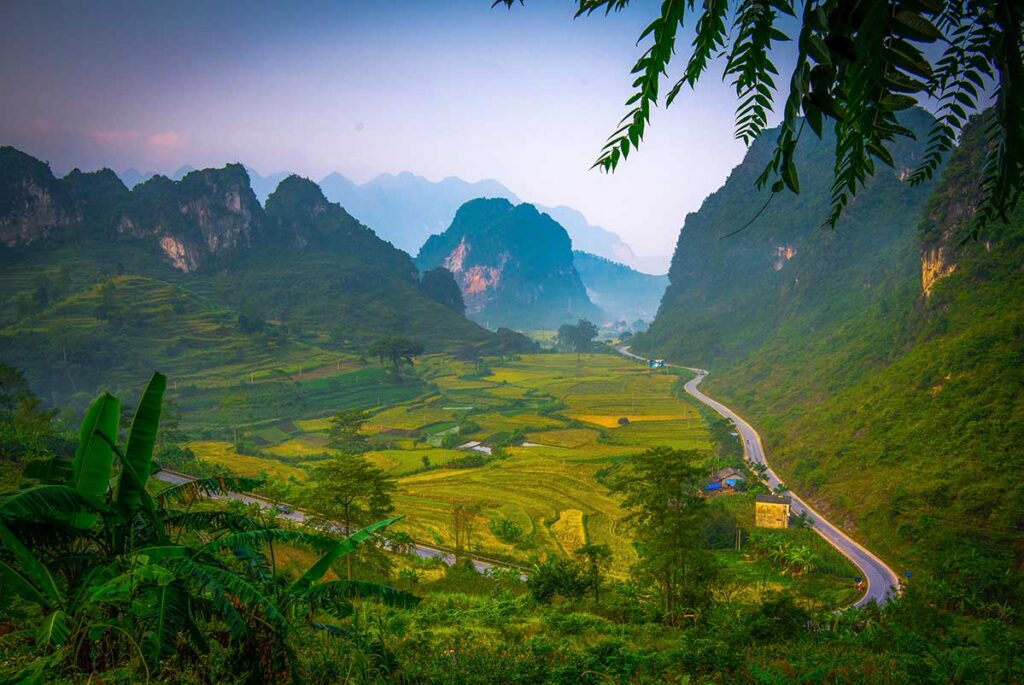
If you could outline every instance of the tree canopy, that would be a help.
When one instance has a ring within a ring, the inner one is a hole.
[[[390,363],[393,375],[397,379],[400,375],[400,365],[405,364],[412,365],[414,358],[423,353],[425,348],[422,343],[404,337],[386,337],[375,342],[368,348],[368,353]]]
[[[820,138],[827,122],[835,126],[835,167],[830,210],[825,224],[834,229],[846,205],[875,171],[877,163],[895,166],[888,146],[899,138],[915,136],[897,120],[897,113],[918,104],[933,104],[937,118],[930,134],[928,152],[908,178],[915,185],[933,177],[971,115],[993,101],[986,125],[989,147],[980,217],[1005,219],[1020,197],[1024,171],[1024,4],[1016,0],[809,0],[706,0],[698,6],[691,0],[665,0],[637,42],[647,46],[633,67],[633,92],[625,103],[629,110],[603,148],[594,166],[610,173],[638,147],[649,125],[652,107],[672,105],[685,87],[695,88],[715,58],[725,57],[723,78],[731,79],[737,98],[735,134],[748,145],[764,131],[775,108],[780,72],[771,55],[776,44],[797,38],[797,55],[784,96],[783,117],[774,153],[756,184],[772,189],[772,196],[786,189],[798,194],[801,186],[793,154],[806,125]],[[684,69],[671,80],[669,73],[680,29],[688,18],[696,21],[696,33]],[[577,0],[576,16],[622,11],[630,0]],[[788,17],[796,17],[800,25],[794,37],[781,29]],[[516,0],[495,0],[493,5],[513,6]],[[666,95],[661,87],[665,78],[672,83]],[[925,50],[928,45],[942,45],[942,51]]]

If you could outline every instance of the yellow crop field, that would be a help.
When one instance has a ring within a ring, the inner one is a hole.
[[[264,473],[277,479],[286,480],[293,477],[299,480],[306,479],[306,472],[302,469],[273,460],[252,456],[238,454],[233,444],[223,441],[204,440],[190,442],[187,446],[203,461],[223,466],[238,474],[246,476],[260,476]]]
[[[560,512],[558,520],[551,525],[551,530],[566,553],[572,555],[576,550],[587,542],[587,532],[584,525],[584,516],[582,511],[577,509],[568,509]]]
[[[587,541],[608,545],[613,552],[612,573],[624,576],[636,555],[620,522],[623,513],[618,500],[598,478],[599,472],[657,445],[703,449],[709,448],[707,428],[696,410],[674,394],[677,375],[654,371],[614,355],[532,354],[505,361],[488,360],[492,373],[477,378],[475,365],[432,354],[417,363],[416,370],[428,385],[422,395],[378,410],[363,429],[369,434],[390,430],[417,430],[432,424],[466,422],[470,431],[464,437],[468,441],[522,432],[527,445],[506,445],[492,460],[473,452],[431,446],[411,437],[396,435],[387,438],[388,448],[367,452],[367,458],[396,479],[395,512],[406,516],[398,526],[427,544],[454,545],[454,510],[459,506],[476,512],[469,546],[480,552],[526,562],[532,555],[566,554]],[[244,474],[267,473],[278,480],[303,479],[316,462],[308,458],[322,453],[329,418],[294,420],[294,430],[286,440],[264,448],[267,453],[293,460],[288,463],[236,453],[230,443],[213,441],[192,443],[201,458]],[[488,524],[504,519],[514,521],[523,531],[517,540],[499,540]],[[461,460],[465,468],[445,467],[454,460]],[[617,424],[623,415],[631,420],[627,426]]]
[[[626,414],[617,416],[613,415],[579,414],[570,414],[566,415],[578,420],[607,428],[620,428],[620,419],[625,418],[631,423],[647,421],[675,421],[684,420],[689,417],[685,414],[672,414],[668,415],[656,414],[647,415],[639,414]]]
[[[544,446],[550,446],[568,448],[578,448],[590,445],[595,445],[599,434],[597,430],[583,428],[567,429],[548,430],[530,434],[529,442]]]
[[[432,423],[451,420],[453,412],[443,409],[439,398],[429,398],[429,401],[421,401],[416,403],[400,405],[388,408],[373,415],[367,428],[371,430],[382,430],[391,429],[414,430]]]
[[[305,457],[322,454],[327,450],[323,442],[324,441],[312,439],[319,436],[308,435],[290,439],[280,443],[266,447],[266,451],[279,456],[298,459]]]
[[[324,418],[302,419],[295,421],[296,426],[302,430],[307,432],[326,431],[330,428],[331,417],[322,417]]]

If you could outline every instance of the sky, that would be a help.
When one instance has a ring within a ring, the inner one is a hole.
[[[65,2],[0,0],[0,141],[51,163],[56,173],[105,167],[169,173],[187,164],[199,168],[240,161],[265,174],[287,170],[318,179],[335,170],[360,183],[384,172],[410,171],[433,180],[456,176],[471,181],[494,177],[528,202],[575,207],[595,223],[617,232],[641,255],[670,254],[686,214],[695,210],[741,160],[745,147],[733,138],[734,94],[716,66],[695,92],[685,92],[671,109],[656,111],[645,143],[612,175],[589,169],[624,113],[631,82],[630,67],[642,51],[635,40],[657,10],[656,2],[637,0],[622,13],[574,19],[571,0],[527,0],[524,6],[491,8],[489,0],[277,2]],[[688,46],[693,31],[682,31],[678,46]],[[684,51],[674,59],[677,72],[686,63]]]

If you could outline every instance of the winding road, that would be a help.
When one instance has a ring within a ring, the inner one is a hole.
[[[230,499],[257,506],[264,510],[275,510],[278,517],[297,523],[304,523],[309,516],[306,512],[288,507],[285,511],[278,503],[262,497],[235,492],[231,492],[226,496]],[[449,566],[456,562],[456,555],[449,551],[414,542],[412,552],[422,558],[433,558],[440,559]],[[519,571],[521,578],[525,578],[524,574],[527,569],[517,565],[502,561],[473,555],[471,558],[475,567],[480,574],[498,568],[515,569]],[[193,476],[173,471],[161,470],[151,476],[158,480],[176,485],[196,480]],[[339,531],[344,529],[339,525]]]
[[[887,564],[831,523],[793,492],[786,493],[792,500],[791,510],[797,514],[805,514],[816,532],[853,563],[860,571],[867,585],[865,595],[853,605],[860,607],[872,602],[883,603],[900,592],[899,577]],[[674,364],[668,365],[693,371],[697,375],[684,385],[686,392],[721,415],[733,421],[743,441],[744,455],[749,461],[762,464],[766,467],[763,480],[773,490],[782,483],[776,473],[768,466],[762,441],[758,433],[748,422],[727,406],[707,396],[697,388],[708,374],[706,370]],[[628,347],[618,347],[618,351],[625,356],[645,361],[646,359],[630,352]]]
[[[887,564],[832,524],[797,495],[791,491],[786,494],[792,499],[791,510],[797,514],[805,514],[816,532],[853,563],[861,572],[866,584],[866,593],[854,605],[860,607],[872,602],[883,603],[899,592],[899,577]],[[686,392],[721,415],[733,421],[743,441],[744,455],[749,461],[763,464],[765,468],[763,480],[773,491],[781,482],[776,473],[768,466],[762,441],[755,429],[732,409],[702,393],[697,387],[708,374],[706,370],[674,364],[668,365],[693,371],[697,375],[684,385]],[[229,493],[230,498],[266,509],[278,509],[278,516],[299,523],[305,522],[308,514],[298,509],[281,510],[275,502],[261,497],[239,493]],[[439,558],[449,565],[455,562],[455,555],[449,551],[415,542],[413,549],[415,554],[424,558]],[[522,578],[526,569],[503,561],[473,556],[473,564],[481,574],[495,568],[513,568],[519,570]],[[180,484],[196,479],[192,476],[172,471],[162,470],[153,475],[156,479],[173,484]],[[643,361],[647,359],[630,352],[628,347],[618,347],[618,352],[628,357]]]

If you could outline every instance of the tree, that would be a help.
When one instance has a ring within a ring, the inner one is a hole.
[[[653,581],[658,587],[662,602],[664,621],[676,624],[685,613],[698,610],[709,602],[709,584],[716,574],[716,563],[712,554],[706,549],[703,527],[705,502],[699,493],[704,471],[698,465],[705,456],[698,452],[657,447],[633,459],[629,470],[614,483],[613,490],[621,494],[623,507],[629,512],[623,520],[633,532],[639,556],[634,572],[640,579]]]
[[[373,356],[377,356],[381,361],[390,363],[393,377],[397,381],[400,377],[400,365],[405,364],[412,365],[415,357],[421,355],[425,349],[422,343],[402,337],[386,337],[375,342],[368,348],[368,353]]]
[[[481,512],[480,505],[465,506],[460,504],[455,506],[452,513],[453,517],[453,527],[456,555],[461,556],[464,550],[470,549],[472,544],[472,535]]]
[[[12,461],[35,455],[43,455],[52,448],[56,437],[54,422],[57,411],[44,409],[41,401],[30,389],[23,375],[17,370],[5,364],[0,364],[0,460]]]
[[[331,419],[328,435],[327,447],[343,454],[361,454],[368,451],[370,447],[366,436],[362,435],[360,431],[363,425],[369,418],[369,413],[365,410],[341,411]]]
[[[594,339],[597,335],[598,329],[593,323],[585,319],[579,319],[575,325],[563,324],[558,331],[558,345],[567,351],[575,351],[578,355],[591,349]]]
[[[526,585],[533,598],[539,602],[550,603],[556,595],[568,599],[582,598],[588,587],[588,582],[580,565],[572,561],[552,556],[535,566],[527,578]]]
[[[595,603],[600,603],[600,589],[604,581],[604,574],[612,559],[611,549],[606,545],[592,543],[588,543],[576,549],[575,554],[583,563],[585,569],[584,574],[587,584],[594,594]]]
[[[938,103],[937,115],[925,157],[909,179],[916,185],[932,177],[973,113],[991,98],[995,103],[987,116],[988,139],[992,153],[985,173],[980,218],[1005,220],[1021,196],[1024,168],[1024,5],[1017,0],[916,0],[898,3],[888,0],[805,0],[802,6],[790,0],[711,0],[701,3],[665,1],[638,40],[649,45],[632,69],[634,91],[625,104],[630,108],[602,150],[594,166],[610,173],[638,147],[650,122],[651,109],[661,103],[670,107],[686,85],[694,89],[715,57],[724,56],[724,78],[730,78],[737,94],[736,136],[748,145],[766,128],[777,92],[778,69],[770,57],[774,44],[791,39],[781,27],[800,11],[796,58],[784,102],[783,119],[773,155],[758,180],[758,187],[771,187],[772,196],[785,190],[800,193],[794,152],[806,126],[821,139],[825,124],[835,127],[836,146],[831,208],[825,224],[834,229],[846,205],[874,172],[876,164],[895,165],[888,148],[896,139],[915,136],[897,120],[897,113],[929,98]],[[661,87],[676,51],[678,30],[692,13],[697,31],[685,66],[665,95]],[[631,0],[577,0],[577,16],[624,10]],[[933,59],[921,49],[930,44],[944,45]],[[494,0],[511,8],[516,0]]]
[[[391,495],[395,488],[394,481],[361,454],[344,454],[319,464],[312,472],[313,487],[307,499],[308,507],[327,520],[341,522],[344,535],[351,535],[355,527],[363,526],[382,519],[394,510]],[[352,568],[351,557],[346,557],[346,578],[352,580]]]
[[[465,305],[460,288],[451,272],[442,266],[423,272],[421,277],[420,288],[431,299],[456,312],[461,316],[465,314]]]
[[[576,325],[576,348],[577,352],[589,351],[592,347],[593,341],[598,335],[598,327],[587,319],[579,319]]]

